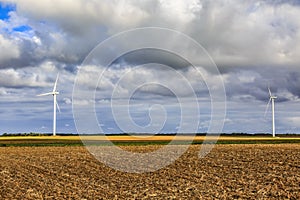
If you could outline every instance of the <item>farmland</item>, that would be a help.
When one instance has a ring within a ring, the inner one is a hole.
[[[293,144],[218,144],[205,158],[199,159],[198,154],[201,145],[192,145],[187,152],[176,161],[167,167],[154,172],[139,174],[121,172],[108,167],[98,161],[82,146],[45,146],[33,147],[13,146],[0,148],[0,199],[89,199],[200,199],[231,199],[235,198],[264,199],[300,199],[300,143]],[[150,151],[160,147],[159,145],[146,145],[144,146],[122,146],[126,150],[139,152]]]
[[[101,135],[103,136],[14,136],[0,137],[0,146],[44,146],[83,146],[82,142],[93,142],[96,144],[100,144],[108,140],[116,144],[121,145],[134,145],[157,144],[168,144],[172,140],[180,144],[184,143],[187,141],[193,141],[194,144],[200,144],[206,139],[205,136],[183,136],[183,135],[175,137],[174,135],[157,135],[153,136],[145,135],[117,135],[107,136]],[[227,144],[264,143],[274,144],[283,143],[300,143],[300,136],[287,137],[289,136],[279,137],[273,138],[269,136],[257,136],[221,136],[220,137],[210,136],[207,141],[217,140],[219,144]]]

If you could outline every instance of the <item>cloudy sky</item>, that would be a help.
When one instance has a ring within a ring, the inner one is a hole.
[[[90,122],[91,113],[85,112],[84,106],[94,106],[100,132],[111,133],[126,131],[135,132],[175,132],[182,127],[192,127],[183,130],[202,132],[209,130],[212,114],[224,125],[222,132],[243,132],[252,133],[271,132],[271,115],[270,110],[264,115],[269,98],[268,84],[276,97],[276,127],[278,133],[300,133],[300,0],[250,0],[246,1],[234,0],[172,0],[40,0],[0,0],[0,133],[31,132],[52,132],[52,96],[36,97],[37,94],[51,92],[57,74],[60,73],[57,90],[61,93],[57,97],[61,110],[57,115],[57,132],[76,133],[72,105],[76,108],[75,115],[80,113],[81,121],[77,126],[83,126],[82,122]],[[141,30],[145,27],[154,27],[163,28],[161,34],[149,34],[137,31],[136,37],[126,37],[134,30]],[[146,41],[162,45],[163,49],[134,49],[136,44]],[[104,65],[101,59],[116,55],[121,48],[133,49],[114,59],[109,66]],[[203,54],[197,54],[191,47],[196,42],[203,47]],[[216,64],[218,71],[209,69],[208,59]],[[191,39],[187,42],[177,37],[172,37],[177,34]],[[222,90],[227,98],[215,98],[216,93],[222,96]],[[180,49],[179,55],[167,49]],[[224,111],[221,106],[226,104],[226,116],[223,120]],[[122,35],[117,42],[109,39]],[[104,46],[108,49],[104,53],[98,50]],[[174,35],[166,34],[173,29]],[[75,84],[75,99],[72,98]],[[96,132],[96,128],[89,131]],[[214,105],[214,111],[210,108]]]

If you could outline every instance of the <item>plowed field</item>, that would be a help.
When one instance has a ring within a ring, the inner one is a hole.
[[[216,145],[212,152],[204,158],[198,159],[198,153],[200,146],[194,145],[178,160],[166,168],[151,173],[135,174],[117,171],[106,166],[98,161],[83,147],[72,146],[68,147],[0,147],[0,199],[240,199],[300,199],[300,144],[239,144],[237,145]],[[157,147],[149,146],[127,146],[122,148],[132,151],[144,149],[146,151]]]

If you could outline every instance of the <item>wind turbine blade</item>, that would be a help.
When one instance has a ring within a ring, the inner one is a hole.
[[[53,93],[56,92],[57,84],[59,76],[59,74],[58,72],[56,79],[53,90]]]
[[[38,96],[44,96],[53,95],[53,93],[51,92],[49,93],[45,93],[37,95]]]
[[[56,100],[56,105],[59,112],[60,114],[61,112],[61,111],[59,106]]]
[[[268,89],[270,97],[272,96],[272,94],[269,86]]]
[[[266,114],[268,110],[271,100],[271,97],[268,102],[265,110],[264,117],[266,117]]]

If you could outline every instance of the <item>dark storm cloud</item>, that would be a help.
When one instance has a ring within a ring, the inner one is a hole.
[[[225,84],[227,93],[227,97],[232,99],[244,101],[244,100],[251,101],[253,100],[268,101],[269,97],[268,88],[269,87],[274,95],[278,96],[277,101],[280,102],[291,101],[295,100],[299,98],[300,90],[299,83],[300,85],[300,73],[296,71],[295,72],[291,72],[287,70],[283,67],[278,69],[274,71],[273,67],[266,67],[262,69],[258,69],[254,71],[248,70],[235,69],[234,71],[226,73],[225,75]]]
[[[265,2],[272,5],[275,5],[288,4],[299,6],[300,5],[300,1],[298,0],[262,0],[262,2]]]
[[[150,48],[146,49],[136,50],[128,53],[115,60],[112,64],[130,65],[135,66],[142,65],[150,63],[156,63],[164,65],[171,67],[175,69],[182,69],[190,66],[191,64],[179,55],[176,55],[171,52],[159,49],[153,49]]]

